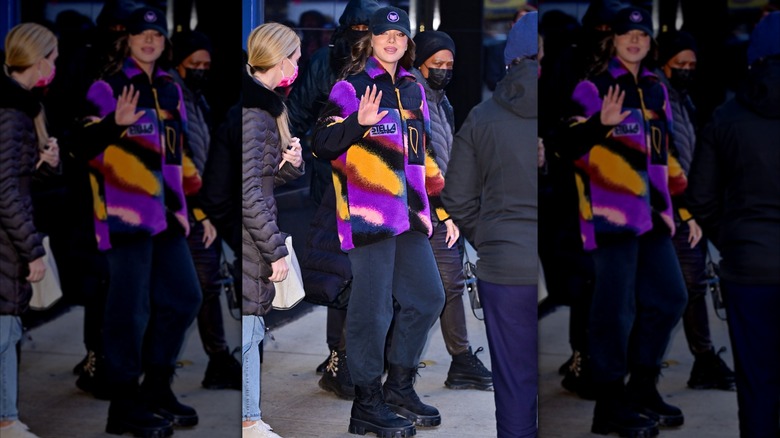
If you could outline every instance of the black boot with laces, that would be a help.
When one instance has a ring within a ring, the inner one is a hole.
[[[383,393],[385,401],[392,411],[414,423],[416,426],[425,427],[431,427],[441,425],[441,417],[439,411],[434,407],[423,403],[413,388],[415,377],[417,374],[417,368],[403,368],[389,363],[388,369],[387,378],[383,386]]]
[[[721,347],[716,353],[713,349],[704,353],[695,355],[695,359],[687,385],[693,389],[710,389],[735,390],[736,386],[735,379],[735,374],[722,359],[720,355],[726,351],[725,347]]]
[[[384,401],[381,383],[381,378],[377,377],[367,386],[355,386],[355,397],[351,411],[351,416],[348,431],[353,434],[364,435],[369,432],[376,434],[378,438],[404,438],[416,435],[416,428],[410,421],[397,415]]]
[[[626,387],[629,404],[636,411],[656,421],[659,426],[672,427],[681,426],[684,422],[684,416],[681,410],[677,407],[669,404],[665,402],[659,393],[657,387],[657,381],[660,374],[660,367],[636,367],[636,369],[632,369],[629,381]]]
[[[322,389],[332,392],[342,399],[352,400],[355,396],[355,390],[347,364],[345,351],[333,350],[329,361],[321,378],[318,383]]]
[[[493,390],[493,381],[491,371],[487,369],[477,355],[483,351],[483,347],[479,347],[473,354],[470,346],[466,352],[452,356],[452,360],[445,383],[445,386],[451,389],[468,389],[489,390]]]

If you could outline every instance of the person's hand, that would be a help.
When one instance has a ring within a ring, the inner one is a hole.
[[[630,111],[622,111],[623,102],[625,97],[625,91],[621,91],[618,85],[615,85],[614,88],[610,86],[603,100],[600,116],[601,123],[605,126],[615,126],[622,122],[630,113]]]
[[[217,233],[216,229],[209,219],[204,219],[201,223],[204,228],[203,241],[205,248],[209,248],[216,238],[217,237]]]
[[[445,242],[447,243],[448,248],[452,248],[452,246],[456,243],[460,236],[459,228],[455,225],[451,218],[444,221],[447,231],[446,236]]]
[[[543,140],[542,138],[538,138],[537,149],[537,160],[538,168],[541,168],[545,166],[546,161],[545,154],[545,150]]]
[[[362,126],[372,126],[374,125],[384,118],[388,111],[386,110],[377,113],[381,103],[382,91],[377,91],[376,85],[372,85],[371,88],[366,87],[366,92],[361,97],[358,112],[358,123]]]
[[[691,248],[695,247],[701,239],[703,234],[702,229],[698,225],[694,219],[689,219],[687,223],[689,227],[689,232],[688,241]]]
[[[124,86],[121,94],[118,96],[115,112],[115,121],[118,126],[130,126],[139,120],[143,116],[144,111],[136,112],[140,91],[135,91],[133,85]]]
[[[285,258],[283,257],[271,263],[271,267],[273,272],[269,279],[270,281],[275,282],[281,282],[287,278],[289,268]]]
[[[298,137],[292,137],[290,143],[286,149],[282,151],[282,160],[279,165],[279,168],[281,168],[285,161],[290,162],[294,167],[299,168],[303,162],[302,155],[302,148]]]
[[[46,163],[51,167],[55,168],[59,165],[60,161],[59,149],[57,139],[53,137],[50,137],[47,142],[47,143],[40,152],[39,157],[39,161],[36,167],[39,167],[42,163]]]
[[[40,281],[43,279],[46,269],[43,259],[43,257],[39,257],[39,258],[29,262],[28,266],[29,270],[29,274],[26,278],[27,282],[34,283]]]

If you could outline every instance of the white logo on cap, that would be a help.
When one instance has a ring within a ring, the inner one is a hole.
[[[144,20],[147,22],[152,23],[157,21],[157,17],[155,13],[152,11],[147,11],[144,16]]]
[[[387,16],[387,20],[394,23],[399,21],[400,18],[397,12],[393,11],[390,11]]]
[[[642,15],[639,11],[635,11],[631,13],[629,18],[632,22],[637,23],[643,22],[642,21]]]

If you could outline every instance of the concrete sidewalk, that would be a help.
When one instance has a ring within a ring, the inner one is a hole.
[[[326,308],[313,305],[307,313],[270,331],[264,349],[262,406],[264,419],[284,438],[323,437],[355,437],[347,432],[351,403],[320,389],[314,369],[328,354],[325,340]],[[83,308],[75,307],[54,320],[26,332],[22,348],[20,375],[20,416],[42,438],[76,438],[111,437],[103,432],[109,403],[98,400],[76,389],[71,369],[85,354],[81,340]],[[431,332],[423,357],[427,366],[421,369],[416,388],[423,400],[438,407],[442,414],[442,426],[430,429],[418,428],[418,437],[464,437],[487,438],[496,436],[493,393],[473,390],[457,391],[448,389],[443,386],[450,361],[437,323]],[[579,399],[562,388],[557,370],[570,354],[568,342],[568,308],[562,307],[540,320],[539,362],[540,366],[540,437],[597,437],[589,432],[594,402]],[[675,334],[660,384],[660,390],[669,402],[682,407],[686,417],[684,426],[676,429],[662,429],[660,437],[731,438],[738,436],[736,393],[715,390],[701,391],[687,389],[685,384],[693,361],[680,328]],[[193,326],[185,346],[173,388],[181,400],[195,407],[200,414],[200,424],[192,429],[176,429],[175,436],[194,438],[240,438],[241,394],[235,390],[204,390],[200,385],[207,362],[197,332]],[[467,311],[468,331],[473,348],[487,347],[484,324]],[[716,346],[729,345],[725,323],[711,316],[711,329]],[[238,346],[238,320],[225,319],[232,346]],[[479,357],[490,367],[487,351]],[[725,360],[731,365],[730,350]]]
[[[315,367],[329,355],[325,340],[326,308],[313,305],[309,312],[268,332],[264,349],[262,377],[262,404],[263,418],[283,438],[312,437],[355,437],[347,432],[351,403],[319,388]],[[85,354],[82,339],[83,307],[73,307],[70,311],[25,333],[22,348],[20,372],[20,418],[41,438],[85,438],[114,436],[104,433],[108,402],[95,399],[76,388],[72,368]],[[415,389],[424,401],[438,407],[442,414],[442,426],[430,429],[418,429],[418,436],[443,437],[495,437],[493,393],[474,390],[457,391],[444,388],[444,381],[451,361],[443,342],[438,322],[432,329],[423,357],[426,367],[421,369]],[[175,429],[174,436],[194,438],[237,438],[241,436],[241,392],[234,390],[206,390],[199,385],[208,362],[194,326],[185,345],[173,389],[182,402],[192,405],[199,412],[200,424],[192,429]],[[490,367],[484,324],[468,312],[467,317],[470,340],[475,350],[482,345],[486,351],[478,356]],[[226,318],[232,347],[237,346],[240,335],[238,321]]]

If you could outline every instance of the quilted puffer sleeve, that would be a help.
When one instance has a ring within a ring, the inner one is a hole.
[[[34,163],[37,155],[35,139],[29,133],[32,129],[32,121],[24,120],[25,116],[20,110],[2,109],[0,113],[0,225],[7,235],[15,250],[23,260],[29,262],[41,257],[46,253],[42,245],[42,235],[36,231],[33,221],[33,209],[31,196],[25,195],[22,186],[23,173],[32,171],[23,163]]]
[[[242,143],[243,147],[242,156],[242,210],[243,224],[264,260],[269,264],[287,255],[284,238],[277,225],[275,214],[271,207],[276,202],[272,199],[266,199],[273,190],[263,186],[269,183],[273,185],[274,164],[269,165],[265,159],[266,149],[274,134],[276,127],[275,121],[266,113],[253,109],[244,109],[243,116]]]

